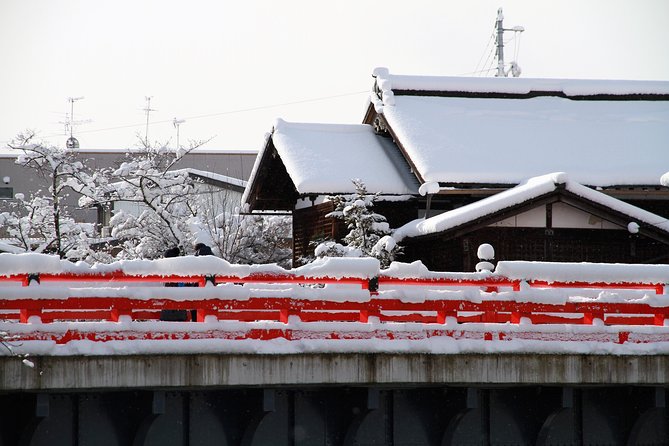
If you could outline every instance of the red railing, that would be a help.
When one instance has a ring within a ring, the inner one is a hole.
[[[286,274],[255,273],[240,277],[225,275],[134,275],[116,271],[103,273],[19,274],[0,276],[0,282],[20,282],[24,287],[2,287],[6,296],[0,296],[0,320],[21,322],[4,326],[6,331],[19,333],[18,340],[53,340],[61,344],[72,340],[173,339],[212,338],[221,339],[365,339],[372,337],[387,339],[421,339],[438,336],[465,339],[601,340],[615,342],[669,342],[669,296],[665,303],[664,284],[635,282],[608,283],[598,282],[549,282],[537,280],[522,281],[494,275],[454,274],[448,277],[424,278],[401,278],[384,275],[371,279],[356,277],[333,278]],[[636,300],[638,293],[628,300],[571,299],[584,289],[619,290],[623,295],[628,290],[650,290],[656,296],[651,303]],[[240,322],[234,326],[203,324],[180,325],[166,322],[159,329],[153,324],[140,324],[160,320],[162,310],[190,310],[197,315],[193,322]],[[101,329],[90,325],[91,321],[131,322],[137,322],[130,328]],[[421,299],[400,298],[396,295],[407,289],[418,289],[425,294]],[[348,285],[344,287],[303,289],[291,295],[291,286],[314,285]],[[464,297],[457,292],[473,289],[476,298]],[[117,284],[150,285],[145,287],[110,288]],[[197,285],[197,287],[157,286],[164,283]],[[560,299],[554,299],[555,290],[561,290]],[[566,325],[583,329],[565,329]]]

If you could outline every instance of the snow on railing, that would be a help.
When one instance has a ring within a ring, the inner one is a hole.
[[[8,258],[0,254],[0,267],[8,273],[0,277],[0,330],[9,334],[15,343],[29,347],[31,341],[47,341],[52,345],[71,344],[76,341],[153,341],[160,340],[261,341],[276,340],[308,342],[330,341],[347,345],[336,350],[379,349],[356,341],[416,341],[426,343],[430,352],[444,351],[447,340],[521,341],[523,350],[526,341],[580,341],[614,344],[669,344],[669,297],[665,293],[669,266],[564,264],[529,262],[500,262],[495,273],[441,273],[427,271],[422,264],[395,264],[381,271],[375,259],[326,259],[301,268],[286,271],[273,265],[231,265],[217,258],[183,258],[128,262],[90,267],[33,255],[33,259],[12,255],[20,260],[7,266]],[[175,310],[184,322],[164,321],[165,310]],[[321,342],[316,349],[330,350]]]

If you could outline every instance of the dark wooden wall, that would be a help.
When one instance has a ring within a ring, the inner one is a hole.
[[[440,236],[418,239],[406,239],[404,254],[400,260],[406,262],[421,260],[429,269],[437,271],[455,271],[472,272],[479,260],[476,255],[478,246],[483,243],[490,243],[495,249],[496,261],[509,260],[572,262],[639,263],[669,263],[669,246],[646,237],[631,234],[624,230],[558,229],[547,230],[543,228],[510,228],[486,227],[456,238]]]

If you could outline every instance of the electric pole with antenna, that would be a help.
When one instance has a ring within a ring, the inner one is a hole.
[[[497,57],[498,60],[497,65],[497,71],[495,77],[508,77],[509,72],[515,77],[519,77],[521,73],[520,67],[515,60],[511,62],[509,71],[505,71],[504,50],[504,31],[512,31],[516,34],[524,32],[524,28],[521,26],[516,26],[507,30],[503,26],[503,13],[502,8],[499,8],[497,13],[496,26],[496,35]]]

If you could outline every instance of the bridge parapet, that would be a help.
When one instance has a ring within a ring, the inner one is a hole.
[[[29,254],[0,277],[0,327],[14,352],[44,355],[78,355],[87,354],[256,352],[260,353],[337,352],[360,353],[390,352],[455,353],[511,352],[522,353],[655,354],[669,352],[669,299],[664,290],[669,277],[669,265],[552,264],[535,262],[500,262],[495,273],[441,273],[428,271],[421,265],[393,264],[389,270],[380,270],[375,259],[326,259],[309,266],[287,271],[274,266],[231,265],[217,258],[183,258],[128,262],[92,267]],[[186,321],[178,322],[160,320],[163,310],[183,311]]]

